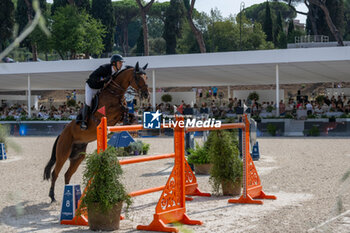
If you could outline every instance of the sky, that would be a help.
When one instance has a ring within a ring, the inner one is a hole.
[[[235,14],[239,13],[240,9],[240,6],[241,2],[244,2],[246,8],[252,5],[262,3],[266,1],[267,0],[243,0],[245,1],[237,0],[196,0],[195,7],[198,11],[203,11],[209,13],[211,9],[216,7],[222,14],[225,18],[231,14],[235,15]],[[304,4],[300,4],[297,8],[299,11],[306,12],[307,10],[306,6]],[[298,14],[297,19],[298,19],[303,23],[305,23],[306,19],[307,18],[303,15]],[[170,1],[168,0],[157,0],[160,2]],[[51,3],[54,1],[52,0],[48,0],[46,1]],[[111,1],[115,1],[117,0],[113,0]]]

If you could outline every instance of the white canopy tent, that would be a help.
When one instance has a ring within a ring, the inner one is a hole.
[[[125,57],[126,65],[135,65],[138,60],[141,66],[149,62],[148,71],[149,81],[148,85],[153,88],[155,94],[155,87],[221,86],[238,85],[276,84],[278,89],[280,84],[314,83],[325,82],[335,82],[350,81],[350,47],[333,47],[329,48],[319,48],[272,50],[195,54],[136,57]],[[56,90],[83,89],[85,81],[90,73],[100,65],[108,63],[110,59],[93,59],[91,60],[78,60],[24,63],[0,63],[0,90],[27,90],[29,94],[31,90]]]

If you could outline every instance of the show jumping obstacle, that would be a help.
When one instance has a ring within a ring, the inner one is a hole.
[[[186,210],[185,205],[186,195],[201,196],[210,196],[210,194],[200,192],[198,186],[196,178],[188,164],[185,158],[184,138],[185,130],[177,125],[174,129],[174,142],[175,154],[169,154],[130,159],[123,160],[119,161],[121,165],[150,161],[175,157],[174,167],[169,177],[166,185],[148,189],[131,192],[129,196],[136,196],[159,191],[163,191],[156,207],[153,221],[148,225],[138,225],[136,229],[141,230],[171,232],[178,232],[177,227],[167,227],[166,224],[178,222],[183,224],[196,225],[202,225],[202,221],[192,220],[186,215]],[[262,190],[261,182],[250,154],[249,149],[249,121],[246,115],[244,115],[244,123],[240,123],[222,124],[220,128],[201,127],[203,128],[191,127],[186,129],[186,132],[231,129],[243,129],[243,137],[243,195],[238,199],[229,199],[228,202],[233,203],[264,204],[259,200],[255,200],[252,198],[265,199],[276,199],[276,197],[266,195]],[[103,151],[107,148],[107,136],[108,132],[128,131],[145,130],[142,125],[119,126],[107,127],[107,119],[104,117],[97,129],[97,148],[98,152]],[[77,216],[70,220],[61,221],[61,224],[76,225],[88,225],[87,211],[84,211],[81,216]],[[175,119],[179,121],[183,120],[182,116]],[[81,205],[79,200],[78,207]],[[86,187],[83,194],[84,195]]]

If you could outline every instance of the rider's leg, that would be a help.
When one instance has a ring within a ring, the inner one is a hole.
[[[82,119],[81,126],[80,124],[81,129],[86,130],[88,127],[87,123],[88,119],[89,111],[91,104],[93,98],[98,91],[98,89],[94,89],[90,88],[90,87],[86,82],[85,89],[85,104],[82,113]]]

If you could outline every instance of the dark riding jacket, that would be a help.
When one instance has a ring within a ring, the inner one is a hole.
[[[90,88],[95,89],[99,89],[103,88],[104,84],[109,81],[110,78],[112,74],[112,65],[110,64],[104,64],[106,65],[102,65],[92,73],[90,74],[89,78],[86,82],[89,86]]]

